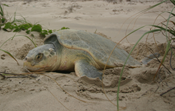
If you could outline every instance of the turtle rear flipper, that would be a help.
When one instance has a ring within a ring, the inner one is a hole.
[[[102,79],[102,73],[98,71],[95,67],[91,65],[85,60],[80,60],[76,62],[75,65],[75,71],[76,75],[80,77],[85,76],[89,77],[90,78],[97,78]]]
[[[151,54],[141,60],[141,63],[147,65],[145,64],[149,63],[152,59],[157,58],[160,56],[160,53],[156,52],[157,53]]]

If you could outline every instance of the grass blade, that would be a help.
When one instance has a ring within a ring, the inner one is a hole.
[[[14,59],[17,63],[19,66],[19,63],[12,54],[7,51],[0,49],[0,51],[2,51],[7,54]]]
[[[37,46],[33,40],[29,37],[25,35],[16,35],[12,37],[12,39],[16,36],[23,36],[27,38],[32,42],[35,47],[37,47]]]
[[[166,31],[165,29],[166,33],[167,44],[166,51],[162,60],[158,68],[153,80],[154,80],[159,70],[165,59],[170,47],[170,44],[171,40],[169,40],[167,33],[168,32],[167,28],[168,28],[169,21],[171,14],[173,11],[175,7],[174,7],[169,15],[168,20],[167,18]],[[174,34],[173,33],[173,35],[174,35]]]
[[[143,28],[144,27],[146,26],[143,26],[139,28],[134,30],[134,31],[131,32],[120,40],[118,43],[118,44],[123,40],[133,33]]]
[[[151,25],[154,27],[161,29],[162,31],[166,31],[170,33],[175,36],[175,31],[167,29],[163,27],[155,25]]]
[[[3,9],[0,3],[0,9],[1,13],[0,13],[3,18],[4,15]]]
[[[7,7],[9,7],[9,5],[5,4],[1,4]]]
[[[170,0],[174,5],[175,5],[175,0]]]
[[[150,31],[148,31],[148,32],[144,33],[136,43],[131,50],[126,60],[125,60],[122,70],[121,69],[120,78],[119,78],[119,82],[118,82],[118,90],[117,90],[117,111],[119,111],[119,90],[120,90],[120,82],[121,82],[121,77],[122,77],[123,72],[124,68],[127,62],[127,61],[129,58],[132,52],[134,50],[137,44],[140,42],[141,39],[147,34],[161,31],[161,29],[150,30]],[[135,30],[133,32],[135,32]],[[136,29],[137,30],[137,29]]]
[[[23,36],[29,39],[34,45],[36,48],[37,46],[31,38],[27,36]]]
[[[175,14],[171,12],[167,12],[169,13],[174,16],[175,16]]]
[[[12,40],[15,38],[13,37],[19,36],[23,36],[27,38],[33,43],[36,48],[37,46],[33,40],[29,37],[25,35],[16,35],[16,34],[12,37],[11,37],[4,42],[0,47],[1,48],[7,41]]]
[[[8,41],[13,38],[16,34],[12,37],[11,37],[4,42],[0,47],[0,48]]]

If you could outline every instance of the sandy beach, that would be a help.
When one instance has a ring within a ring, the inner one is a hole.
[[[66,0],[1,0],[0,3],[8,5],[10,7],[4,7],[4,12],[5,16],[8,20],[13,19],[15,12],[16,14],[16,19],[22,19],[23,17],[29,22],[33,24],[38,23],[42,25],[43,29],[48,29],[57,30],[63,27],[69,27],[70,29],[85,30],[88,32],[100,34],[108,38],[117,43],[130,32],[139,27],[152,24],[153,24],[155,19],[157,24],[164,20],[163,17],[167,18],[169,14],[164,14],[160,17],[156,18],[162,11],[171,11],[174,6],[170,3],[165,3],[134,18],[134,14],[151,6],[159,2],[133,2],[115,3],[102,0],[78,0],[76,1]],[[79,78],[75,74],[75,72],[65,73],[51,72],[47,72],[40,74],[33,74],[36,78],[32,77],[22,78],[4,78],[0,75],[0,111],[68,111],[66,110],[75,111],[116,111],[117,86],[122,67],[117,67],[112,69],[106,69],[104,72],[104,79],[103,81],[105,85],[110,85],[110,87],[103,88],[97,85]],[[175,71],[172,71],[169,65],[170,52],[168,56],[165,60],[165,66],[171,71],[171,75],[165,68],[162,67],[154,82],[153,79],[159,66],[159,63],[156,58],[146,65],[138,68],[125,68],[122,78],[119,96],[120,107],[121,111],[174,111],[175,107],[175,90],[162,94],[175,86]],[[23,60],[29,51],[35,47],[30,40],[23,36],[27,35],[39,46],[43,44],[44,39],[40,37],[38,33],[32,32],[35,36],[35,37],[28,35],[23,31],[19,32],[9,32],[0,30],[0,46],[8,39],[16,34],[17,35],[14,39],[7,42],[0,48],[9,52],[16,58],[20,65],[17,65],[16,61],[2,51],[0,51],[0,72],[3,72],[19,74],[25,73],[23,67]],[[153,35],[145,36],[138,45],[131,55],[137,60],[139,61],[151,53],[147,47],[148,45],[155,52],[159,52],[161,56],[158,58],[162,59],[166,49],[166,38],[160,33],[155,33],[155,41],[152,37]],[[134,33],[120,43],[120,46],[129,53],[134,43],[147,31],[149,31],[151,27],[147,26]],[[145,45],[146,39],[148,43]],[[175,61],[174,57],[171,61]]]

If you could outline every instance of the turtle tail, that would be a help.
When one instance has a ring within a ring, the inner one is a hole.
[[[160,53],[156,52],[157,53],[151,54],[150,55],[146,57],[141,60],[141,63],[145,65],[151,61],[152,59],[157,58],[160,56]]]

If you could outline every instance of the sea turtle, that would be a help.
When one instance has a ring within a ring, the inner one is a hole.
[[[97,69],[103,69],[111,52],[116,44],[110,40],[106,38],[96,34],[87,32],[87,31],[78,30],[66,29],[67,30],[62,30],[55,32],[51,34],[45,39],[44,44],[35,48],[30,51],[29,52],[25,58],[24,64],[23,64],[28,70],[33,71],[75,71],[76,75],[80,77],[85,76],[89,77],[90,78],[98,78],[102,79],[102,73]],[[124,50],[117,46],[111,55],[106,68],[121,67],[124,63],[128,55],[128,53]],[[126,64],[127,66],[134,67],[139,66],[142,64],[136,60],[132,57],[130,56]],[[148,58],[145,58],[143,62],[146,63],[150,60],[152,59]],[[148,56],[153,58],[153,55]]]

